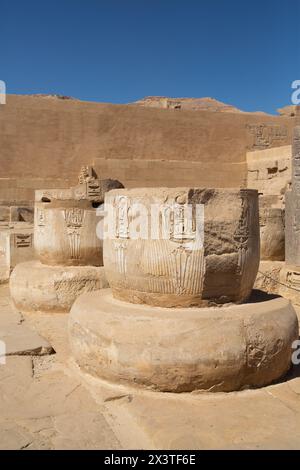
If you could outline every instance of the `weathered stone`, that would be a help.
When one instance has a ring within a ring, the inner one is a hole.
[[[108,179],[100,180],[97,175],[94,169],[90,166],[83,166],[80,171],[78,179],[79,185],[73,188],[75,198],[81,198],[83,197],[96,203],[101,204],[104,202],[105,193],[110,190],[120,188],[124,188],[123,184],[119,180]]]
[[[285,235],[284,212],[281,208],[266,208],[262,209],[260,205],[260,232],[261,236],[260,238],[261,242],[260,246],[261,260],[266,260],[281,261],[285,259]]]
[[[124,187],[119,181],[111,180],[99,180],[91,167],[83,167],[79,176],[79,185],[70,189],[40,190],[36,191],[35,208],[34,243],[37,256],[43,264],[51,265],[84,266],[82,265],[103,266],[102,240],[97,235],[97,226],[100,220],[95,209],[104,201],[104,193],[114,188]]]
[[[300,266],[284,265],[280,273],[280,284],[279,293],[284,297],[291,300],[294,304],[300,305]]]
[[[300,125],[294,127],[293,133],[292,154],[292,185],[291,190],[286,192],[286,264],[293,266],[300,266]]]
[[[270,196],[281,196],[284,200],[284,193],[291,180],[291,158],[292,150],[291,145],[285,145],[287,146],[275,147],[270,149],[247,152],[247,165],[248,169],[247,176],[247,186],[257,190],[263,197]]]
[[[34,208],[32,207],[24,207],[12,206],[10,209],[10,221],[13,222],[24,222],[28,223],[33,224],[34,220]]]
[[[12,269],[19,263],[35,259],[35,254],[33,246],[33,227],[21,222],[19,222],[12,227],[4,229],[0,231],[0,282],[4,282],[8,281]]]
[[[255,281],[254,288],[265,292],[271,294],[279,294],[281,286],[280,283],[280,276],[281,270],[284,266],[284,261],[271,261],[261,260],[259,266],[258,274]]]
[[[114,190],[106,194],[106,208],[114,208],[114,217],[108,216],[109,233],[104,241],[104,259],[108,281],[116,298],[132,302],[168,307],[213,305],[217,303],[242,302],[250,295],[257,272],[259,261],[259,231],[257,191],[236,189],[146,188],[127,190]],[[204,241],[198,231],[203,223],[200,209],[204,209]],[[158,211],[155,216],[149,218],[154,204]],[[141,232],[136,236],[131,235],[131,228]],[[187,205],[191,208],[190,214]]]
[[[102,288],[108,287],[103,267],[87,266],[47,266],[37,261],[18,264],[12,273],[10,279],[10,292],[15,305],[21,312],[38,312],[61,313],[68,312],[76,298],[83,293]]]
[[[10,220],[10,208],[5,206],[0,206],[0,222],[9,222]]]
[[[48,193],[40,198],[40,194],[37,194],[35,209],[34,244],[37,255],[41,262],[48,265],[58,265],[75,266],[90,265],[99,266],[103,265],[102,242],[97,236],[96,229],[99,219],[96,213],[96,209],[92,206],[92,202],[88,200],[62,199],[53,197]]]
[[[71,310],[69,321],[69,336],[74,357],[83,370],[93,375],[109,381],[146,387],[156,390],[178,392],[197,390],[220,391],[230,391],[250,387],[263,386],[283,376],[290,368],[293,341],[298,338],[298,321],[294,310],[287,300],[280,298],[260,302],[216,308],[189,308],[173,309],[130,304],[113,298],[109,289],[83,295],[77,299]]]

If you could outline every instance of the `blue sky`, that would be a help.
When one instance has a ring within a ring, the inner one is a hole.
[[[1,49],[0,78],[6,82],[8,93],[22,94],[39,93],[58,93],[82,99],[103,102],[124,103],[136,100],[147,95],[155,95],[177,97],[197,97],[210,96],[248,111],[261,110],[274,113],[277,108],[290,103],[292,81],[300,78],[300,0],[73,0],[0,0],[0,37]]]

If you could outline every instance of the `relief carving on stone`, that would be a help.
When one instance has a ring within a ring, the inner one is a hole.
[[[15,234],[14,239],[14,244],[16,248],[28,248],[32,246],[32,234]]]
[[[70,253],[70,259],[80,259],[80,239],[81,235],[80,230],[83,224],[84,218],[84,210],[79,208],[72,208],[63,210],[64,221],[65,219],[67,234],[68,234]]]

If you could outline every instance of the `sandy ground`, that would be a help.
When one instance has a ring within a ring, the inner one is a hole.
[[[8,286],[0,286],[0,339],[6,342],[6,362],[0,356],[0,449],[243,449],[300,449],[300,371],[295,367],[282,383],[260,389],[231,393],[219,393],[177,394],[149,392],[110,385],[82,374],[74,363],[69,350],[67,332],[68,315],[20,315],[11,305]]]

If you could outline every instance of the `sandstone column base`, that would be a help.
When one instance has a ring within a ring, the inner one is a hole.
[[[280,273],[280,283],[279,293],[284,297],[290,300],[294,303],[300,305],[300,266],[284,265]]]
[[[298,320],[293,308],[288,300],[280,298],[255,303],[215,308],[163,308],[132,304],[114,299],[109,288],[80,296],[75,302],[71,310],[69,320],[69,336],[73,354],[78,364],[85,372],[108,381],[125,385],[134,385],[159,391],[178,392],[188,392],[196,390],[226,392],[267,385],[283,376],[291,367],[292,343],[298,336]]]
[[[108,285],[103,267],[87,266],[50,266],[42,264],[40,261],[31,261],[18,264],[12,272],[9,283],[11,296],[17,309],[23,312],[68,313],[72,305],[77,297],[81,294],[95,290],[108,287]]]

